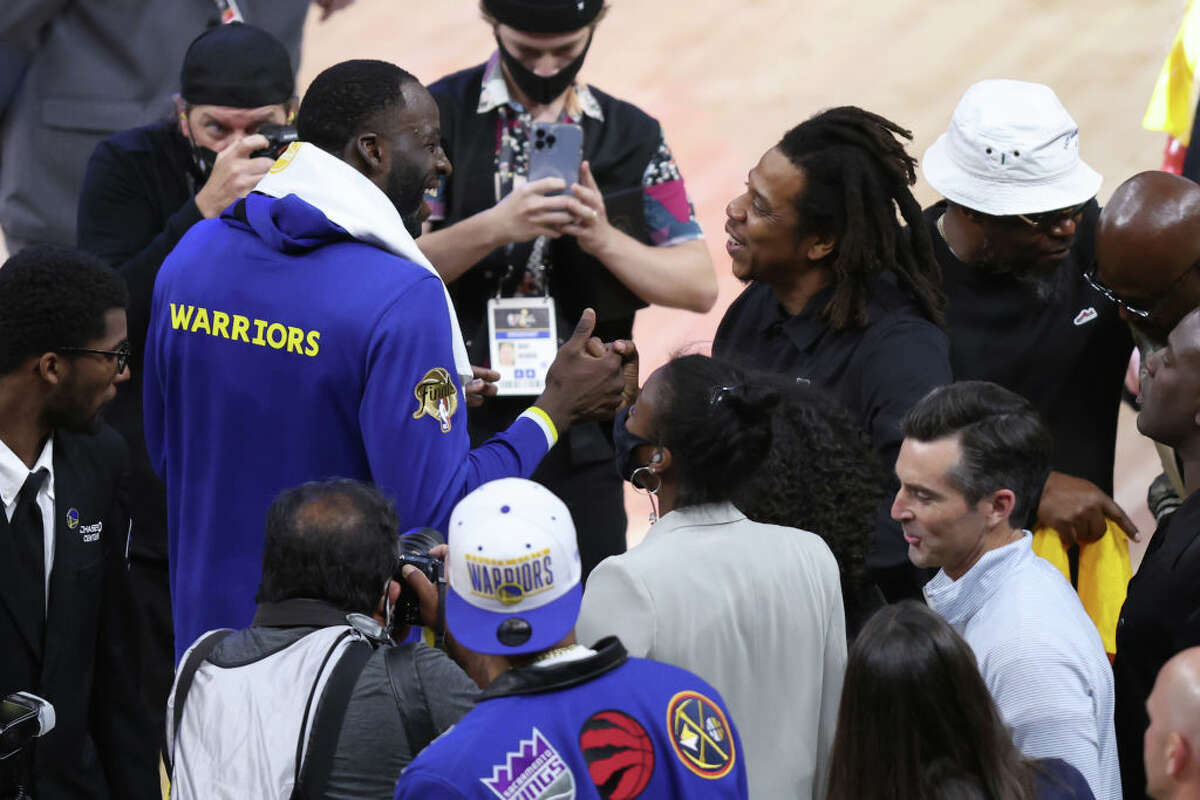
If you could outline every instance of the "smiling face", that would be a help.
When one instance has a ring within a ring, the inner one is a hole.
[[[954,435],[925,443],[907,437],[903,442],[895,468],[901,486],[892,505],[891,517],[901,523],[911,563],[919,567],[941,567],[955,581],[964,574],[988,548],[986,538],[989,530],[986,498],[972,505],[951,480],[951,471],[958,465],[961,455],[958,436]]]
[[[773,285],[785,282],[808,261],[806,241],[796,235],[800,223],[794,201],[805,188],[804,174],[776,147],[766,153],[748,175],[745,191],[728,204],[726,230],[728,237],[726,248],[732,260],[733,275],[742,281],[759,281]]]
[[[400,214],[408,231],[415,237],[419,235],[421,223],[432,213],[424,195],[438,188],[441,177],[451,175],[452,167],[441,145],[440,122],[438,107],[429,92],[416,82],[409,82],[403,87],[404,109],[383,111],[378,138],[387,145],[380,149],[384,160],[382,174],[376,181]]]

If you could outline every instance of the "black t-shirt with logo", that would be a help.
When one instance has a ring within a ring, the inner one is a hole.
[[[923,212],[933,240],[935,255],[941,266],[946,294],[951,366],[955,380],[989,380],[1025,396],[1042,415],[1054,436],[1053,470],[1090,480],[1111,496],[1118,412],[1124,375],[1133,346],[1132,338],[1115,305],[1091,288],[1082,275],[1094,258],[1094,231],[1100,208],[1093,202],[1085,209],[1070,256],[1057,270],[1054,297],[1039,301],[1033,288],[1009,274],[998,274],[965,265],[952,254],[935,225],[947,206],[943,200]]]

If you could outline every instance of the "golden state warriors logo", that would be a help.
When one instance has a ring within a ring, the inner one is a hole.
[[[675,754],[690,771],[702,778],[714,780],[724,777],[731,771],[736,761],[735,743],[727,718],[719,706],[707,697],[695,691],[683,691],[674,695],[668,705],[667,714],[667,725]]]
[[[451,429],[451,420],[458,407],[458,393],[449,373],[441,367],[429,370],[413,389],[418,405],[412,419],[428,416],[439,421],[442,433],[448,433]]]
[[[80,515],[77,509],[72,507],[66,512],[66,522],[68,529],[73,530],[78,527],[80,520]]]
[[[269,173],[273,174],[281,172],[289,166],[296,156],[303,143],[296,140],[290,144],[283,154],[282,153],[269,169]]]

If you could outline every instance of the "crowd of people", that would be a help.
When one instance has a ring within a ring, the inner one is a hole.
[[[172,19],[175,63],[140,94],[171,112],[90,141],[35,181],[26,165],[44,157],[30,105],[78,40],[115,23],[20,2],[0,14],[0,61],[26,59],[24,82],[0,86],[3,129],[0,218],[12,254],[0,271],[0,697],[27,691],[54,705],[53,729],[0,754],[0,798],[160,798],[160,768],[174,798],[831,798],[1200,798],[1200,473],[1200,185],[1164,171],[1132,175],[1099,207],[1101,176],[1080,157],[1078,125],[1049,86],[991,79],[967,87],[944,132],[918,160],[903,125],[856,106],[829,108],[795,125],[756,162],[727,208],[725,251],[744,290],[723,314],[709,354],[681,354],[641,376],[632,320],[647,305],[707,311],[716,303],[716,274],[681,173],[657,119],[577,78],[607,9],[603,0],[481,0],[497,48],[485,62],[426,85],[396,64],[363,58],[331,65],[296,98],[297,0],[269,27],[249,0]],[[1111,497],[1120,403],[1136,405],[1139,429],[1159,445],[1164,474],[1150,487],[1158,530],[1141,532]],[[652,524],[644,541],[626,552],[625,482],[644,496]],[[577,174],[543,175],[542,152],[579,134]],[[943,199],[924,210],[910,191],[920,172]],[[1150,538],[1145,558],[1131,579],[1128,539]],[[5,703],[5,745],[20,732]],[[89,81],[109,81],[98,54]]]

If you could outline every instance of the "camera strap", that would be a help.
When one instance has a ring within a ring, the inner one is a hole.
[[[351,694],[365,666],[375,649],[371,644],[361,639],[348,645],[329,677],[319,701],[307,748],[308,755],[302,766],[297,764],[298,779],[294,782],[292,800],[306,800],[326,797],[329,778],[332,770],[334,757]]]
[[[176,683],[172,724],[172,744],[178,741],[178,734],[183,715],[185,702],[197,671],[203,662],[224,639],[233,633],[233,629],[220,629],[211,632],[195,643],[188,654],[179,672]],[[173,747],[164,752],[164,763],[168,776],[173,776]]]

